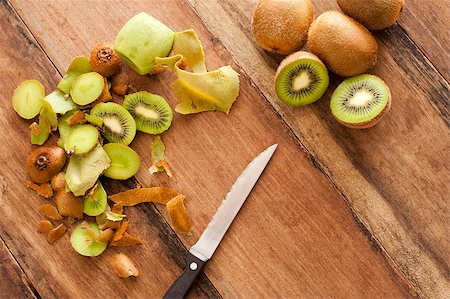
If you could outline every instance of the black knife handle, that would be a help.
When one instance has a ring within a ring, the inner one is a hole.
[[[193,283],[200,273],[206,262],[199,259],[195,256],[188,252],[186,259],[186,267],[182,273],[177,279],[166,293],[163,298],[166,299],[181,299],[185,297]]]

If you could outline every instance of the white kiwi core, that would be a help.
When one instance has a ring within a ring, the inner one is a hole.
[[[293,82],[292,86],[295,91],[298,91],[307,87],[308,87],[311,82],[310,76],[309,76],[308,72],[301,72],[293,81]]]
[[[103,120],[105,126],[107,126],[112,132],[119,133],[119,134],[122,133],[122,127],[119,121],[115,118],[105,117]]]
[[[369,91],[365,90],[361,90],[357,92],[349,99],[349,105],[356,107],[362,107],[367,105],[373,98],[373,96]]]
[[[148,118],[156,120],[160,118],[160,114],[155,111],[142,106],[139,106],[135,108],[136,113],[137,113],[147,118]]]

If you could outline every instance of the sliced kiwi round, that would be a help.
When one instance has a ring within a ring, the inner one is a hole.
[[[94,238],[100,234],[100,230],[97,224],[93,222],[88,223],[84,222],[84,223],[78,225],[74,230],[70,238],[71,244],[75,251],[84,256],[97,256],[101,254],[107,247],[107,243],[99,242]]]
[[[72,88],[70,92],[72,99],[76,104],[82,105],[86,105],[91,103],[95,101],[101,94],[104,88],[105,81],[103,77],[99,74],[95,72],[90,72],[81,75],[77,77],[73,84]]]
[[[304,51],[300,51],[290,55],[282,61],[277,70],[275,78],[275,88],[278,98],[285,104],[293,106],[303,106],[314,102],[320,98],[325,92],[329,83],[329,79],[327,70],[325,66],[318,57],[310,53]]]
[[[330,102],[330,106],[333,116],[341,123],[351,128],[368,128],[377,124],[390,108],[391,98],[390,90],[383,80],[373,75],[364,74],[349,78],[343,81],[336,89],[333,94]]]
[[[83,211],[86,215],[91,216],[97,216],[101,214],[106,210],[107,202],[107,194],[101,183],[99,181],[88,194],[83,197]]]
[[[136,125],[135,121],[132,116],[125,108],[118,104],[110,102],[106,103],[99,103],[93,107],[90,114],[99,117],[103,119],[104,136],[109,142],[118,143],[122,143],[126,145],[130,144],[134,138],[136,133]]]
[[[107,168],[104,174],[107,177],[119,180],[124,180],[130,178],[138,172],[140,165],[140,158],[138,154],[131,148],[123,144],[117,143],[109,143],[103,147],[105,151],[109,157],[111,161],[109,168]]]
[[[98,141],[99,135],[98,130],[94,126],[90,125],[81,125],[73,129],[68,136],[65,142],[64,147],[67,152],[72,152],[76,154],[82,154],[87,152],[93,148]]]
[[[163,97],[144,91],[139,91],[125,96],[123,107],[125,107],[135,119],[137,130],[151,134],[159,134],[167,130],[170,126],[172,121],[173,115],[171,107]]]
[[[45,97],[45,92],[44,88],[40,82],[36,80],[26,80],[19,85],[15,90],[12,97],[12,104],[14,109],[22,118],[27,119],[31,119],[38,115],[42,107],[41,99]]]

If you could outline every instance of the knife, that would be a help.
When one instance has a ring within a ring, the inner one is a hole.
[[[206,263],[212,256],[226,232],[231,224],[265,168],[273,154],[278,144],[274,144],[265,150],[252,161],[240,175],[223,201],[205,230],[197,242],[190,249],[186,257],[186,267],[182,273],[165,294],[164,299],[177,299],[184,298],[195,280],[200,273]]]

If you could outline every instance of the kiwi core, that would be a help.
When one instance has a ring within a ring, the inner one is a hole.
[[[105,117],[103,120],[104,124],[113,132],[119,134],[121,134],[123,131],[122,125],[121,124],[118,119],[117,119],[113,117]]]
[[[349,99],[348,105],[349,104],[350,106],[359,107],[363,107],[367,105],[372,99],[373,101],[373,95],[367,90],[361,90],[357,92]]]
[[[312,82],[312,81],[308,73],[304,71],[305,72],[301,72],[298,76],[293,79],[293,84],[292,86],[294,91],[299,91],[308,87]]]
[[[144,116],[144,117],[152,119],[157,120],[160,118],[160,114],[159,113],[152,109],[147,108],[142,106],[137,106],[135,109],[136,113],[137,113]]]

